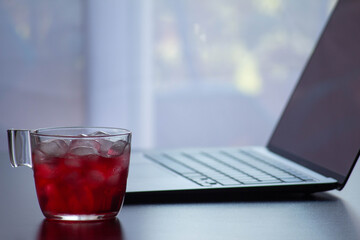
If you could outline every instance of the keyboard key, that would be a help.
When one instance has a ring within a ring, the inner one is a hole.
[[[212,179],[205,176],[198,178],[194,178],[190,179],[192,180],[199,184],[203,186],[213,186],[218,184],[217,182]]]
[[[189,167],[193,169],[197,169],[195,170],[202,173],[205,175],[217,174],[218,172],[218,171],[203,164],[198,162],[191,158],[185,155],[181,154],[178,154],[174,156],[170,156],[172,157],[178,161]]]
[[[167,157],[168,156],[157,154],[159,155],[153,156],[147,155],[147,157],[148,157],[169,168],[181,174],[188,173],[195,173],[197,172],[192,169],[187,167]]]
[[[252,179],[248,180],[242,180],[241,182],[244,184],[257,184],[262,183],[260,181]]]
[[[301,174],[296,175],[303,180],[306,181],[314,181],[314,179],[308,176]]]
[[[302,180],[298,178],[287,178],[283,179],[280,179],[284,182],[290,183],[297,182],[302,182]]]
[[[267,184],[272,183],[279,183],[283,182],[277,179],[267,179],[265,180],[261,180],[261,183],[269,183]]]
[[[257,176],[257,179],[261,180],[259,181],[273,180],[278,180],[280,179],[270,176],[265,176],[261,177]]]
[[[193,179],[191,178],[197,179],[203,176],[205,176],[199,173],[195,172],[193,173],[187,173],[181,174],[184,176],[188,178]]]
[[[229,178],[226,179],[218,180],[219,183],[226,186],[227,185],[240,185],[241,183],[233,179]]]

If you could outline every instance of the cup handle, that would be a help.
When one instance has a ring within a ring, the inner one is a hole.
[[[7,131],[8,137],[9,151],[10,161],[12,166],[15,167],[22,166],[26,166],[32,168],[31,151],[30,130],[20,130],[10,129],[8,130]]]

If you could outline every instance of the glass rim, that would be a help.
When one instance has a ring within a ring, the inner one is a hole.
[[[75,126],[73,127],[56,127],[40,128],[33,130],[30,131],[31,135],[33,135],[43,137],[64,138],[86,139],[103,138],[107,138],[111,137],[122,136],[130,135],[133,133],[129,130],[124,128],[108,127],[97,127],[79,126]],[[106,133],[106,135],[101,135],[91,136],[85,135],[87,136],[80,136],[74,135],[60,134],[62,133],[56,134],[52,133],[52,134],[47,133],[43,133],[40,131],[55,130],[78,130],[80,129],[94,129],[94,130],[98,129],[107,130],[105,129],[120,131],[117,133]]]

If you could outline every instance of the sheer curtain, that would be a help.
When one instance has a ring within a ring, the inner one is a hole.
[[[91,125],[106,125],[127,127],[134,132],[134,146],[143,148],[158,147],[187,147],[253,144],[265,144],[304,65],[310,54],[335,2],[331,0],[305,0],[301,1],[289,0],[258,0],[254,1],[178,0],[140,0],[136,1],[90,1],[88,7],[88,83],[88,114],[87,119]]]
[[[0,140],[0,150],[7,151],[7,141],[6,128],[34,129],[42,127],[80,125],[84,124],[85,104],[84,97],[84,44],[85,24],[83,20],[84,6],[82,0],[42,1],[23,0],[11,1],[0,0]]]
[[[30,128],[83,125],[124,127],[133,130],[133,143],[135,148],[223,146],[250,144],[265,144],[303,67],[313,48],[334,4],[333,0],[181,0],[111,0],[101,1],[89,0],[31,1],[27,0],[11,1],[0,1],[0,144],[2,151],[7,149],[6,128]]]
[[[88,94],[87,98],[88,104],[88,113],[87,120],[90,125],[114,126],[127,128],[133,131],[133,147],[151,147],[153,143],[154,118],[153,103],[153,88],[151,79],[152,73],[151,59],[152,53],[151,41],[152,31],[151,11],[152,1],[143,0],[139,1],[94,1],[88,1],[88,53]]]

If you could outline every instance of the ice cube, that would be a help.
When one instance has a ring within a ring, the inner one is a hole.
[[[111,186],[115,186],[120,184],[121,183],[120,180],[121,182],[120,174],[116,174],[111,176],[107,179],[107,184]]]
[[[74,148],[83,147],[87,147],[91,148],[96,149],[97,152],[99,152],[101,145],[100,147],[100,143],[94,140],[78,139],[74,140],[72,140],[69,147],[70,151]]]
[[[103,139],[96,140],[99,142],[100,146],[100,150],[99,152],[100,152],[102,156],[106,157],[110,148],[111,148],[114,143],[112,141],[104,139]]]
[[[65,175],[64,173],[62,176],[61,181],[63,181],[63,183],[69,184],[69,185],[80,182],[81,178],[81,176],[79,172],[80,171],[76,171],[70,170],[71,171],[67,171]]]
[[[124,154],[127,155],[128,158],[130,156],[131,148],[130,144],[128,143],[125,148],[124,150]]]
[[[76,158],[68,157],[70,158],[65,158],[63,162],[66,167],[69,168],[69,167],[72,168],[79,168],[81,167],[83,163],[82,163],[81,159],[77,158]]]
[[[34,176],[37,178],[45,179],[44,178],[48,179],[56,177],[56,172],[57,168],[55,168],[52,166],[48,164],[38,164],[34,165]]]
[[[103,131],[96,131],[98,132],[91,133],[87,136],[108,136],[109,134]]]
[[[105,178],[104,174],[100,171],[94,170],[92,170],[88,172],[86,178],[87,184],[93,187],[96,187],[104,183],[105,182]]]
[[[39,150],[41,151],[48,156],[51,156],[60,157],[66,154],[68,150],[68,145],[65,141],[60,139],[55,139],[57,140],[46,141],[42,142],[39,146]]]
[[[127,144],[128,143],[122,140],[118,140],[120,141],[116,141],[110,148],[107,153],[108,155],[112,156],[116,156],[121,155],[124,151],[125,148]]]
[[[107,183],[114,186],[120,183],[121,183],[121,176],[126,173],[126,170],[121,166],[115,166],[111,171],[107,179]]]
[[[35,149],[32,153],[32,157],[33,161],[38,162],[42,162],[46,160],[46,156],[45,153],[44,153],[38,149]]]
[[[95,148],[84,146],[78,146],[80,147],[75,147],[71,149],[70,149],[69,153],[73,155],[80,156],[92,155],[96,155],[98,152]]]

